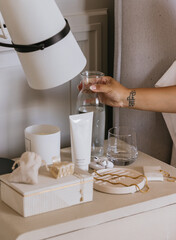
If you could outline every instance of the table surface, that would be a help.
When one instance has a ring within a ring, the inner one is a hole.
[[[174,204],[176,204],[176,183],[164,181],[165,182],[149,182],[150,191],[146,193],[137,192],[132,194],[120,195],[115,195],[103,193],[96,191],[94,191],[93,201],[91,202],[53,211],[26,218],[21,216],[0,200],[0,239],[4,240],[23,239],[45,239],[50,237],[57,236],[74,231],[91,227],[111,221],[123,218],[137,214],[157,209]],[[176,169],[173,167],[146,154],[139,152],[138,159],[132,164],[127,167],[131,168],[143,173],[143,166],[161,166],[162,169],[168,172],[173,176],[176,176]],[[61,160],[70,160],[70,149],[61,149]]]

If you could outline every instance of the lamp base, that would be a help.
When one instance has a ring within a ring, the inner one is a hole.
[[[0,158],[0,175],[7,174],[7,173],[11,173],[12,171],[12,167],[14,163],[14,161],[10,159],[6,158]]]

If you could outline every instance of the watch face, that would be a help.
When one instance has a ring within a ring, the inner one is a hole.
[[[6,158],[0,158],[0,175],[10,173],[12,172],[12,167],[14,163],[14,161],[10,159]]]

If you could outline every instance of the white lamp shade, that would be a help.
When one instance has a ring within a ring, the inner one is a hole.
[[[44,49],[26,53],[17,52],[19,58],[30,86],[35,89],[46,89],[58,86],[72,79],[82,71],[86,64],[86,60],[80,48],[73,35],[70,31],[63,39],[52,45]],[[31,45],[43,41],[53,36],[62,30],[65,26],[65,20],[54,0],[0,0],[0,9],[11,37],[14,44]]]

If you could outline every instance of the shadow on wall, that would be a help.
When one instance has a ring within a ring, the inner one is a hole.
[[[113,69],[114,61],[113,63],[114,53],[114,0],[96,0],[98,1],[90,0],[85,0],[85,9],[90,10],[90,9],[107,8],[108,6],[108,43],[107,41],[108,47],[108,69],[106,74],[111,75],[113,75]],[[103,48],[102,51],[103,53]]]
[[[123,46],[121,83],[126,86],[131,88],[142,87],[154,87],[155,84],[176,58],[176,43],[175,39],[176,33],[176,1],[172,0],[167,1],[163,0],[158,0],[154,1],[150,0],[147,1],[143,0],[135,0],[131,1],[125,0],[123,2]],[[168,130],[161,114],[162,113],[148,112],[125,109],[120,109],[120,124],[133,126],[136,130],[139,150],[140,150],[157,158],[169,163],[171,155],[172,143]]]
[[[25,151],[24,130],[26,127],[35,124],[49,124],[58,126],[61,130],[64,137],[62,143],[62,147],[65,147],[70,137],[66,134],[69,128],[69,122],[68,117],[70,110],[70,101],[69,97],[64,96],[69,96],[69,92],[68,83],[66,83],[61,86],[51,89],[43,91],[35,90],[30,88],[26,80],[23,72],[20,65],[15,67],[11,67],[0,69],[0,74],[1,82],[2,86],[0,90],[0,107],[1,111],[0,128],[1,135],[0,136],[0,156],[3,157],[13,158],[18,157]]]
[[[106,9],[108,5],[108,25],[107,46],[108,44],[107,55],[108,58],[107,63],[107,72],[104,74],[108,75],[113,76],[114,66],[114,0],[106,0],[102,1],[102,0],[97,1],[91,0],[85,0],[85,9],[89,9],[104,8],[100,5],[103,3]],[[113,125],[113,111],[112,107],[108,106],[106,106],[106,120],[105,135],[105,139],[107,139],[107,135],[108,129],[110,129]],[[103,54],[103,50],[102,48],[102,52]],[[102,69],[99,70],[103,71]]]

